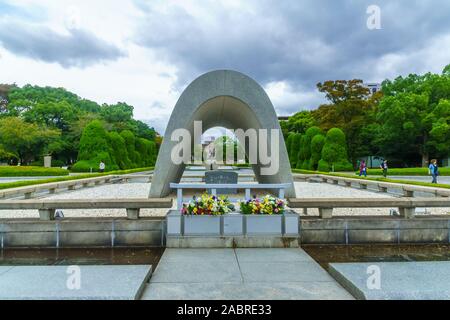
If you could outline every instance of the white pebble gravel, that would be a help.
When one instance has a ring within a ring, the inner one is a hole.
[[[75,190],[44,197],[47,199],[112,199],[123,198],[136,199],[148,197],[150,189],[150,184],[146,183],[127,183],[123,184],[113,184]],[[371,191],[345,187],[322,183],[295,182],[296,194],[298,198],[357,198],[363,201],[369,198],[379,198],[394,197],[393,195]],[[89,210],[80,209],[76,210],[64,210],[64,217],[125,217],[126,213],[125,209],[99,209]],[[334,210],[333,214],[339,216],[366,215],[389,215],[390,208],[339,208]],[[15,218],[37,218],[38,214],[37,210],[0,210],[0,218],[8,219]],[[161,216],[165,216],[169,209],[144,209],[140,211],[142,217]],[[427,210],[431,214],[449,214],[450,208],[435,208]],[[318,209],[308,209],[308,216],[318,215]],[[303,209],[297,210],[297,212],[303,215]]]

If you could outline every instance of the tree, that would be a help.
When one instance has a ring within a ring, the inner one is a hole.
[[[302,137],[302,134],[298,133],[295,133],[292,139],[291,150],[291,157],[290,159],[292,168],[296,168],[297,163],[298,159],[298,154],[300,150],[301,141]]]
[[[4,115],[8,113],[8,109],[7,109],[9,101],[8,100],[9,94],[11,90],[11,89],[15,87],[15,85],[1,84],[0,85],[0,116]]]
[[[317,170],[317,167],[320,160],[322,156],[322,150],[325,143],[325,136],[322,134],[316,134],[318,135],[314,136],[311,142],[311,151],[310,166],[310,170]]]
[[[285,144],[286,142],[286,148],[288,152],[289,159],[291,164],[291,166],[293,161],[292,156],[293,156],[291,152],[291,148],[293,139],[295,134],[292,132],[291,131],[288,135]]]
[[[304,135],[301,135],[300,143],[299,146],[299,150],[297,156],[296,169],[303,169],[304,165],[304,163],[307,159],[309,160],[308,154],[309,152],[307,145],[308,144],[307,141],[308,138],[305,133]]]
[[[112,157],[114,158],[114,162],[118,165],[120,169],[124,170],[133,167],[130,158],[129,160],[126,144],[124,138],[117,132],[113,131],[108,133],[109,144],[111,148],[112,152]]]
[[[304,110],[306,111],[301,111],[297,113],[290,117],[285,126],[289,132],[304,133],[305,133],[307,129],[315,125],[316,125],[316,120],[313,115],[311,111],[308,111]]]
[[[315,136],[322,133],[321,129],[315,126],[310,128],[306,131],[305,135],[302,136],[301,145],[299,152],[298,159],[299,157],[299,161],[297,164],[297,169],[311,170],[310,158],[311,160],[311,142],[314,137]]]
[[[318,120],[320,128],[326,131],[334,127],[342,128],[347,138],[347,148],[351,161],[355,166],[358,156],[361,156],[361,151],[366,151],[360,149],[362,142],[360,138],[364,127],[373,119],[368,115],[377,103],[381,96],[381,92],[370,96],[370,90],[363,84],[362,80],[353,79],[355,80],[345,80],[327,81],[323,83],[319,83],[317,86],[320,92],[325,93],[326,97],[331,103],[323,105],[314,111],[314,117]]]
[[[348,157],[346,147],[346,138],[344,133],[341,129],[337,128],[332,128],[327,132],[325,143],[322,150],[322,158],[319,162],[318,166],[318,170],[327,172],[333,169],[336,171],[352,171],[354,166],[348,161]]]
[[[94,120],[86,126],[80,140],[80,148],[77,163],[73,166],[73,170],[82,172],[91,170],[96,171],[99,169],[99,165],[102,160],[104,162],[108,171],[117,169],[119,169],[112,156],[111,158],[112,150],[109,144],[108,134],[100,120]]]
[[[132,132],[128,130],[123,130],[120,134],[123,138],[124,139],[128,154],[129,159],[131,160],[132,168],[134,168],[138,167],[141,160],[140,154],[136,151],[136,138]]]
[[[105,105],[107,104],[102,105],[100,114],[105,121],[110,125],[111,129],[116,130],[133,130],[133,125],[132,121],[134,108],[126,103],[118,103],[113,105]]]
[[[450,77],[447,66],[442,75],[428,73],[424,75],[412,74],[406,77],[399,77],[392,81],[388,80],[383,83],[383,90],[385,97],[381,100],[377,117],[379,125],[379,134],[377,142],[382,153],[386,156],[398,161],[402,160],[411,164],[421,162],[422,166],[426,166],[431,154],[435,157],[446,156],[449,149],[443,140],[447,136],[448,124],[448,106],[446,101],[450,99]]]
[[[49,144],[60,136],[60,132],[56,130],[41,128],[35,124],[28,123],[17,117],[7,117],[0,119],[0,143],[6,152],[12,154],[19,159],[22,164],[26,164],[33,160],[36,157],[42,156],[43,151]]]

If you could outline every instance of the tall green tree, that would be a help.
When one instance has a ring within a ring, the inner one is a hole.
[[[318,168],[318,164],[321,159],[322,155],[322,150],[325,143],[325,136],[322,134],[318,134],[313,137],[313,138],[311,142],[311,151],[310,166],[309,170],[317,170]]]
[[[322,158],[319,162],[318,166],[318,170],[327,172],[331,170],[338,171],[353,171],[353,166],[348,160],[348,156],[346,146],[346,138],[344,133],[341,129],[337,128],[333,128],[328,131],[326,136],[325,143],[322,150]]]
[[[305,133],[307,129],[317,124],[317,122],[313,115],[311,111],[304,110],[297,113],[290,117],[286,124],[284,124],[284,125],[289,132],[301,133]]]
[[[425,167],[431,155],[434,157],[447,156],[450,150],[445,140],[448,135],[449,120],[448,115],[448,100],[450,100],[450,75],[446,73],[447,67],[441,75],[428,73],[424,75],[412,74],[406,77],[399,77],[392,81],[388,80],[383,83],[384,98],[380,102],[377,118],[379,126],[378,144],[382,153],[390,158],[404,161],[411,164],[418,163]]]
[[[6,117],[0,119],[0,145],[2,145],[5,151],[13,155],[19,159],[22,164],[28,164],[33,160],[42,156],[49,151],[48,146],[60,136],[60,131],[40,127],[37,125],[32,123],[28,123],[17,117]]]
[[[321,106],[313,112],[316,119],[317,119],[321,128],[326,131],[334,127],[342,128],[347,138],[347,149],[352,163],[355,165],[359,156],[362,156],[361,151],[362,142],[361,137],[361,133],[368,124],[371,119],[368,115],[375,106],[380,97],[380,92],[373,95],[370,94],[370,90],[364,85],[362,80],[353,79],[355,80],[345,80],[327,81],[323,83],[319,83],[317,86],[320,92],[324,93],[330,103]]]
[[[291,147],[290,151],[291,155],[290,162],[291,160],[291,166],[292,168],[296,168],[298,160],[298,154],[300,150],[301,144],[302,134],[298,133],[295,133],[292,139]]]

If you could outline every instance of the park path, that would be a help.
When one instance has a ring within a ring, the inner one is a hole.
[[[149,283],[143,292],[142,299],[148,300],[262,300],[293,299],[297,300],[318,299],[354,299],[351,295],[344,289],[302,249],[274,249],[166,249]]]

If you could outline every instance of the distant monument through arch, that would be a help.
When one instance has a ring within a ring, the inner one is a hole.
[[[268,141],[270,141],[272,130],[278,130],[278,157],[279,165],[276,173],[268,175],[260,173],[268,166],[259,160],[252,167],[258,182],[267,184],[291,183],[291,187],[286,190],[286,197],[295,197],[295,192],[289,159],[284,139],[275,110],[266,92],[255,80],[239,72],[228,70],[219,70],[207,73],[194,80],[184,91],[180,97],[171,115],[159,153],[151,186],[150,197],[157,198],[166,196],[170,194],[170,183],[176,183],[181,180],[186,164],[175,164],[171,157],[172,151],[177,145],[179,141],[172,141],[172,133],[178,129],[187,129],[194,138],[194,122],[201,121],[203,132],[211,128],[220,126],[232,130],[241,129],[245,131],[249,129],[266,129],[268,133]],[[271,146],[268,142],[267,147],[267,153],[271,154]],[[246,142],[246,154],[250,151]]]

